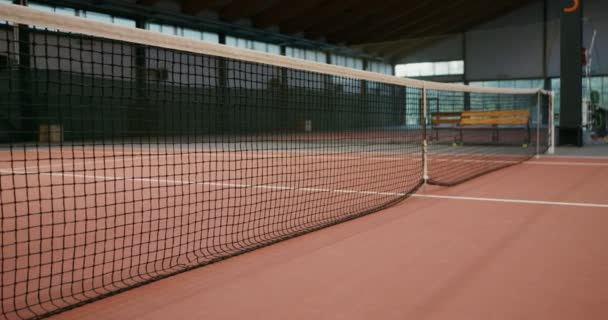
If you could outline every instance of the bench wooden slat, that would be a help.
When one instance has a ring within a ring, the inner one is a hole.
[[[529,110],[497,110],[495,111],[464,111],[461,115],[463,118],[468,117],[529,117]]]
[[[464,118],[458,123],[461,125],[493,125],[504,124],[523,125],[528,123],[528,118]]]
[[[528,110],[497,110],[495,111],[466,111],[462,113],[461,118],[460,125],[497,125],[502,124],[523,125],[528,124],[530,114]]]
[[[461,112],[439,112],[435,113],[432,113],[431,116],[432,123],[433,125],[444,124],[456,124],[460,123],[461,117]]]
[[[433,120],[432,123],[433,125],[446,124],[458,124],[462,121],[459,119],[454,119],[450,120]]]
[[[463,135],[462,130],[469,125],[473,128],[486,128],[491,125],[493,129],[493,134],[492,141],[498,141],[499,137],[499,132],[498,125],[524,125],[527,129],[527,138],[528,144],[530,139],[530,131],[529,122],[530,114],[529,110],[498,110],[494,111],[474,111],[452,112],[439,112],[431,114],[432,125],[448,124],[452,124],[461,131],[459,141],[463,141]],[[439,140],[439,136],[438,127],[434,131],[434,136],[431,136],[431,140],[435,139]]]
[[[431,114],[432,125],[449,124],[456,124],[460,126],[473,125],[497,125],[501,124],[520,125],[528,125],[530,114],[529,110],[497,110],[493,111],[474,111],[452,112],[439,112]]]

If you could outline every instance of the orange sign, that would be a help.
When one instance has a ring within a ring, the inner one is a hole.
[[[573,5],[570,7],[565,8],[562,10],[566,13],[569,13],[577,11],[579,7],[579,1],[581,0],[573,0]]]

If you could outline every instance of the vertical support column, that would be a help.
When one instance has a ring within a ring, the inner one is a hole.
[[[228,133],[229,129],[228,120],[231,112],[228,107],[229,102],[227,98],[228,93],[227,82],[227,62],[225,58],[221,57],[217,57],[217,72],[218,70],[217,79],[217,94],[216,119],[214,135],[223,135]],[[218,34],[220,44],[226,44],[226,34],[222,32]]]
[[[391,93],[396,105],[398,118],[395,122],[400,126],[404,126],[407,130],[407,93],[408,87],[404,87],[395,85],[391,85]]]
[[[147,82],[146,49],[144,45],[136,45],[135,50],[135,79],[136,101],[135,106],[128,111],[128,124],[130,135],[142,137],[146,134],[146,127],[153,118],[146,110],[149,107],[146,90]],[[140,18],[136,20],[136,28],[141,29],[146,29],[146,21]]]
[[[282,132],[290,129],[288,124],[286,120],[288,118],[287,114],[292,106],[290,105],[290,101],[288,93],[289,77],[287,68],[280,67],[279,93],[280,101],[279,106],[282,110],[278,111],[279,114],[274,114],[275,119],[278,119],[277,123],[272,125],[275,126]],[[285,45],[280,45],[280,53],[283,57],[287,55],[287,49]]]
[[[468,85],[469,85],[469,81],[468,81],[466,69],[467,67],[467,61],[466,56],[467,52],[466,48],[467,44],[466,37],[466,32],[463,32],[462,37],[462,58],[464,62],[464,67],[462,79],[463,79],[463,84]],[[471,93],[469,92],[464,92],[463,103],[463,109],[466,111],[470,110],[471,97]]]
[[[323,79],[324,93],[324,100],[326,104],[327,118],[329,119],[327,128],[333,130],[342,130],[341,122],[337,115],[337,102],[335,92],[335,88],[332,77],[327,74],[322,75]],[[332,64],[331,51],[325,51],[325,63],[329,65]]]
[[[369,110],[370,104],[369,106],[368,93],[368,83],[365,79],[360,81],[361,91],[361,98],[363,102],[363,113],[359,117],[359,124],[357,129],[366,129],[371,126],[374,126],[370,123],[369,114],[370,114]],[[363,58],[363,70],[367,71],[368,65],[368,60]]]
[[[32,85],[31,62],[31,43],[29,26],[20,24],[16,28],[16,36],[18,55],[18,60],[19,70],[18,74],[20,86],[19,105],[21,109],[21,116],[20,133],[16,139],[23,141],[37,141],[37,118],[32,99]],[[13,0],[13,4],[27,6],[28,0]]]
[[[561,15],[561,83],[561,93],[560,145],[575,145],[579,147],[583,145],[582,128],[582,65],[581,61],[582,57],[582,9],[580,0],[562,0],[563,8]]]

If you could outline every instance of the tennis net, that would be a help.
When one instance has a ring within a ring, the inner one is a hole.
[[[185,270],[207,264],[307,232],[372,213],[404,199],[424,183],[453,184],[505,166],[523,161],[550,148],[551,125],[550,94],[536,90],[478,88],[410,80],[234,48],[71,17],[61,16],[24,7],[0,4],[0,54],[0,151],[1,317],[11,319],[47,316]],[[529,111],[526,125],[462,126],[458,123],[433,125],[431,118],[438,113],[451,111],[462,118],[465,111]]]

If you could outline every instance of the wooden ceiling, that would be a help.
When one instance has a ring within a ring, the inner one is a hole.
[[[291,0],[169,0],[179,5],[183,14],[197,15],[203,12],[215,12],[220,20],[228,22],[245,22],[256,28],[272,28],[286,35],[298,35],[313,40],[323,40],[333,44],[338,44],[358,48],[369,54],[380,56],[392,60],[397,59],[416,49],[430,44],[446,35],[463,32],[469,29],[529,3],[531,0],[391,0],[305,0],[301,1]],[[138,5],[153,6],[164,0],[137,0]]]

